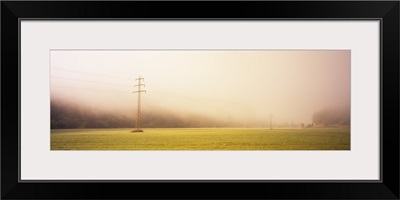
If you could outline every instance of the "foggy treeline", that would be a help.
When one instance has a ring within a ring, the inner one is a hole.
[[[75,104],[56,101],[51,101],[51,129],[64,129],[87,128],[132,128],[136,126],[136,113],[132,113],[130,117],[122,115],[81,106]],[[149,110],[142,113],[141,128],[207,128],[230,127],[270,127],[269,122],[262,123],[258,122],[250,123],[241,122],[241,121],[217,119],[196,114],[178,114],[164,110]],[[321,127],[344,126],[350,126],[350,106],[345,107],[331,107],[322,109],[314,113],[312,117],[313,126],[305,124],[308,127]],[[274,128],[296,128],[304,127],[304,123],[291,123],[277,122],[272,124]]]
[[[97,111],[89,108],[77,106],[78,105],[61,102],[57,102],[51,101],[51,129],[61,129],[84,128],[131,128],[136,126],[136,117],[135,119],[136,113],[132,113],[132,117],[128,117],[123,115],[102,111]],[[204,116],[193,114],[189,114],[181,115],[166,111],[155,111],[150,111],[142,112],[141,127],[146,128],[190,128],[215,127],[249,126],[249,124],[241,124],[209,118]]]
[[[87,108],[82,108],[76,105],[51,101],[51,129],[58,129],[81,128],[103,128],[132,127],[133,123],[131,119],[123,116],[114,115],[93,111]]]
[[[313,121],[317,127],[318,126],[328,127],[330,126],[343,125],[347,126],[350,125],[350,106],[344,106],[342,107],[333,107],[325,108],[313,114]]]

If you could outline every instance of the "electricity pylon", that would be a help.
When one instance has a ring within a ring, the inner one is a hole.
[[[270,113],[270,128],[272,131],[272,113]]]
[[[138,87],[138,89],[137,91],[133,91],[133,93],[138,93],[138,100],[137,111],[136,126],[136,130],[131,131],[133,132],[142,132],[144,131],[140,129],[141,115],[141,93],[144,92],[146,93],[146,90],[141,90],[141,86],[145,87],[145,84],[141,84],[141,80],[145,81],[144,80],[144,78],[142,78],[139,76],[140,77],[134,80],[139,82],[138,83],[137,85],[134,85],[134,87]]]

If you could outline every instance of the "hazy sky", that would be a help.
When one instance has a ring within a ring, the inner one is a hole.
[[[58,51],[51,51],[51,95],[53,99],[60,99],[101,110],[105,110],[135,116],[137,101],[137,94],[131,94],[134,90],[135,80],[140,74],[144,79],[145,89],[148,93],[142,95],[142,113],[145,114],[146,110],[155,109],[174,111],[181,113],[196,113],[226,119],[234,119],[256,121],[267,121],[270,112],[276,121],[299,123],[310,123],[314,112],[326,107],[350,105],[350,51],[266,51],[262,50],[252,51],[112,51]]]

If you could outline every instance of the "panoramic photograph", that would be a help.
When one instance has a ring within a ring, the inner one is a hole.
[[[346,50],[50,50],[50,150],[57,150],[351,150],[351,112],[351,50]]]

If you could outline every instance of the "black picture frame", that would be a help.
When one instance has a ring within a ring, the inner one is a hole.
[[[323,199],[399,199],[399,35],[399,1],[251,1],[247,2],[237,1],[200,1],[196,2],[182,1],[67,1],[1,1],[1,88],[2,92],[1,105],[1,199],[8,199],[172,199],[220,199]],[[19,31],[20,19],[67,19],[71,20],[89,19],[93,20],[104,19],[139,19],[209,20],[222,19],[229,20],[302,19],[318,20],[323,19],[347,20],[352,19],[381,19],[381,120],[381,181],[376,182],[362,181],[352,182],[341,181],[337,182],[301,181],[296,182],[280,181],[155,181],[129,182],[64,181],[56,182],[19,182],[19,141],[18,134],[20,130],[19,117],[21,109],[20,105],[19,42]]]

